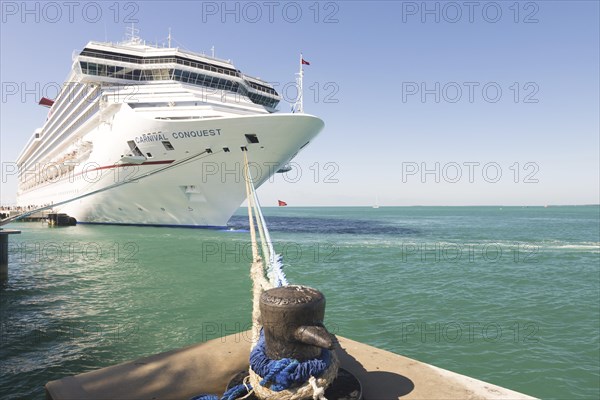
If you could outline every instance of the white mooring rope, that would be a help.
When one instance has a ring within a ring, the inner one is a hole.
[[[253,284],[252,340],[252,349],[254,349],[259,340],[261,331],[259,303],[262,292],[274,287],[287,286],[289,283],[283,271],[282,257],[275,253],[267,226],[260,205],[249,168],[247,152],[244,152],[244,175],[246,183],[247,204],[252,247],[253,260],[250,273]],[[322,376],[317,378],[313,376],[302,386],[277,392],[265,387],[260,384],[262,378],[250,369],[250,381],[254,393],[260,398],[278,400],[291,400],[311,398],[315,400],[327,400],[324,395],[325,389],[337,376],[339,362],[334,352],[331,352],[331,364]],[[257,239],[256,230],[258,230],[261,242],[260,251]],[[268,260],[265,269],[264,260]]]

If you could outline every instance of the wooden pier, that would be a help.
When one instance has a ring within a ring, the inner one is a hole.
[[[19,219],[19,221],[28,222],[39,222],[48,220],[48,215],[54,212],[51,210],[43,210],[45,211],[40,211],[26,217]],[[27,211],[9,210],[11,211],[5,210],[7,211],[0,211],[0,220],[1,220],[17,216]]]
[[[48,214],[52,213],[54,211],[50,210],[45,210],[47,211],[42,211],[31,215],[20,220],[20,221],[29,222],[35,222],[46,221],[48,217]]]

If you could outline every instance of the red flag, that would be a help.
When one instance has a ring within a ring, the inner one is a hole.
[[[283,206],[287,206],[287,203],[284,201],[278,200],[278,204],[280,207]]]
[[[301,61],[302,64],[305,65],[310,65],[310,63],[302,58]]]
[[[42,97],[39,102],[38,104],[43,106],[50,107],[54,104],[54,100],[49,99],[45,97]]]

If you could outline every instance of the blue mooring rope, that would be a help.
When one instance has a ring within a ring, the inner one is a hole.
[[[250,355],[250,365],[253,371],[263,378],[260,383],[263,386],[268,386],[270,390],[277,392],[282,391],[294,386],[299,386],[308,381],[311,376],[318,377],[322,375],[329,367],[331,363],[331,352],[327,349],[322,350],[320,357],[302,362],[295,359],[287,358],[276,360],[272,360],[267,357],[265,351],[265,340],[262,330],[259,340]],[[241,384],[231,388],[222,395],[221,400],[234,400],[249,393],[246,385]],[[214,395],[198,395],[189,400],[219,400],[218,396]],[[248,389],[252,389],[249,384]]]
[[[259,340],[250,355],[250,365],[253,371],[264,379],[259,383],[264,387],[270,384],[269,388],[274,391],[278,392],[289,388],[295,385],[303,384],[308,381],[311,376],[319,377],[331,365],[331,354],[329,350],[325,349],[322,350],[320,357],[302,362],[294,359],[288,358],[277,360],[272,360],[267,357],[265,351],[265,341],[262,331]]]
[[[242,384],[233,387],[226,391],[221,398],[221,400],[235,400],[248,394],[248,390],[246,386]],[[219,397],[216,395],[198,395],[189,400],[219,400]],[[248,385],[250,391],[252,386]]]

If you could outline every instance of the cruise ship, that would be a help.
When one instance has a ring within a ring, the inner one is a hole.
[[[320,118],[303,113],[301,106],[289,113],[279,113],[277,108],[281,98],[271,83],[242,73],[230,61],[173,47],[169,43],[163,47],[148,45],[132,31],[126,41],[119,43],[89,42],[81,52],[74,54],[72,69],[56,99],[43,98],[39,103],[49,107],[48,117],[43,126],[35,131],[18,158],[19,176],[17,203],[23,206],[53,204],[55,212],[66,213],[82,223],[94,223],[210,227],[224,226],[246,197],[244,155],[246,151],[254,185],[258,187],[278,171],[284,171],[290,160],[322,130],[324,123]]]

